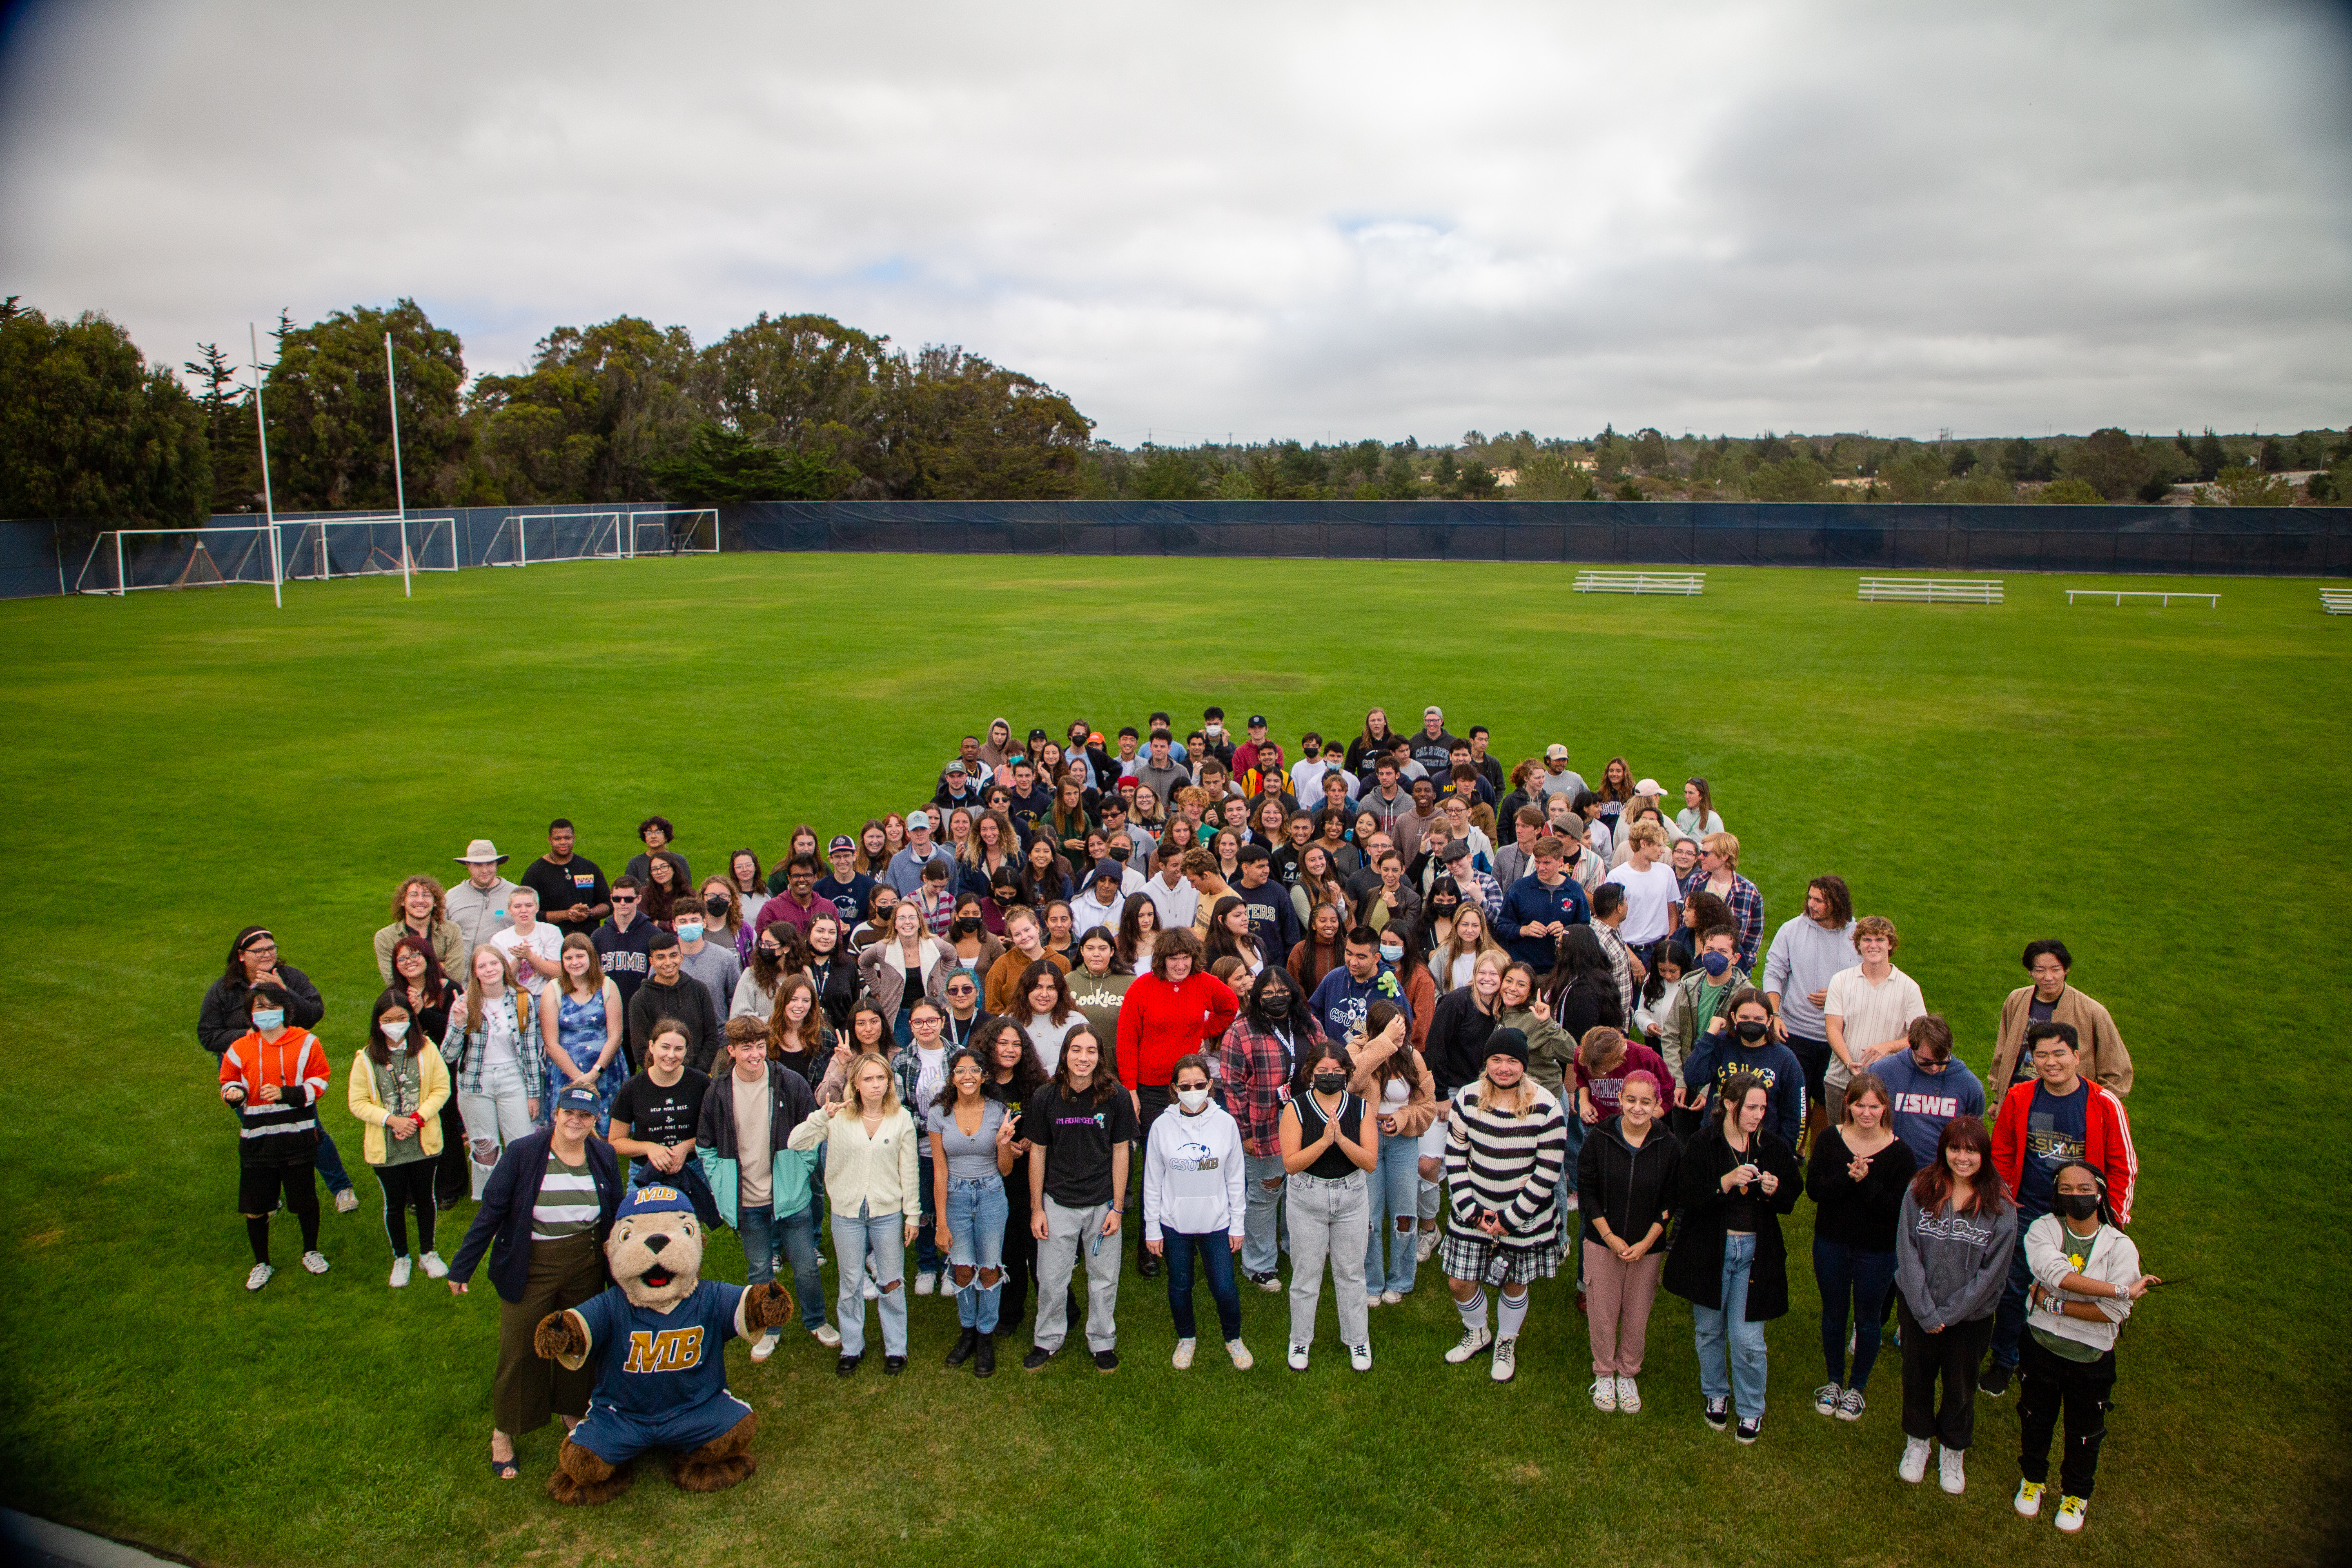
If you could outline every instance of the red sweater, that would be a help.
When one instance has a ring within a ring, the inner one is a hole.
[[[2137,1176],[2137,1157],[2122,1100],[2112,1091],[2086,1079],[2081,1081],[2091,1098],[2085,1108],[2085,1159],[2105,1177],[2108,1204],[2118,1225],[2130,1224]],[[2021,1176],[2027,1123],[2038,1079],[2013,1085],[2003,1100],[1992,1131],[1992,1163],[2013,1198],[2018,1192]]]
[[[1196,970],[1180,984],[1171,984],[1150,973],[1137,976],[1121,999],[1118,1028],[1118,1068],[1122,1082],[1129,1088],[1169,1085],[1176,1061],[1190,1052],[1215,1053],[1218,1041],[1238,1014],[1238,999],[1231,988],[1213,976]]]

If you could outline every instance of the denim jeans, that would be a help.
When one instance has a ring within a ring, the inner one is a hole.
[[[1369,1173],[1370,1198],[1368,1242],[1364,1276],[1366,1291],[1371,1295],[1391,1290],[1402,1296],[1413,1289],[1417,1262],[1417,1233],[1421,1179],[1418,1169],[1419,1140],[1384,1136],[1380,1145],[1376,1168]],[[1384,1237],[1389,1244],[1387,1264],[1381,1261]]]
[[[875,1278],[881,1289],[877,1308],[886,1354],[904,1356],[908,1346],[908,1316],[904,1274],[904,1215],[898,1212],[873,1215],[864,1203],[856,1215],[835,1210],[831,1218],[837,1277],[837,1322],[843,1355],[862,1356],[865,1351],[864,1264],[870,1256]]]
[[[1162,1237],[1167,1263],[1168,1291],[1175,1334],[1181,1341],[1198,1337],[1192,1296],[1194,1263],[1196,1257],[1215,1303],[1223,1339],[1230,1343],[1241,1335],[1240,1300],[1229,1232],[1197,1235],[1163,1230]]]
[[[1290,1342],[1304,1347],[1312,1344],[1327,1257],[1333,1282],[1340,1342],[1349,1347],[1369,1345],[1367,1301],[1363,1262],[1369,1207],[1367,1173],[1355,1169],[1337,1179],[1321,1179],[1301,1173],[1293,1175],[1289,1184],[1293,1269],[1290,1284]]]
[[[1756,1245],[1753,1234],[1726,1236],[1721,1270],[1721,1309],[1711,1309],[1693,1303],[1693,1312],[1703,1395],[1709,1399],[1732,1398],[1738,1415],[1744,1418],[1759,1417],[1764,1410],[1767,1376],[1766,1343],[1763,1324],[1746,1321],[1744,1313]]]
[[[826,1321],[814,1240],[815,1206],[813,1201],[793,1214],[776,1219],[770,1205],[740,1207],[738,1227],[746,1257],[746,1284],[759,1284],[773,1279],[779,1259],[789,1259],[794,1292],[803,1327],[813,1331]]]
[[[1244,1271],[1254,1275],[1275,1272],[1279,1261],[1280,1211],[1286,1177],[1279,1153],[1268,1155],[1244,1154],[1245,1180],[1244,1243],[1240,1263]]]
[[[1571,1194],[1577,1190],[1579,1159],[1589,1130],[1578,1107],[1572,1072],[1564,1089],[1567,1143],[1561,1183],[1563,1190]],[[1571,1234],[1569,1240],[1574,1241],[1575,1236]]]
[[[2024,1232],[2037,1216],[2019,1210],[2017,1237],[2011,1258],[2008,1282],[1994,1315],[1990,1361],[2013,1369],[2020,1360],[2020,1343],[2025,1324],[2028,1292],[2033,1279],[2025,1257]]]
[[[916,1273],[939,1275],[944,1264],[936,1244],[936,1215],[932,1215],[929,1224],[924,1225],[919,1232],[916,1246]],[[933,1162],[929,1151],[928,1137],[922,1139],[919,1153],[919,1191],[927,1199],[935,1192]]]
[[[1003,1180],[994,1174],[982,1178],[950,1178],[948,1184],[945,1217],[950,1232],[950,1262],[954,1268],[973,1270],[971,1281],[955,1289],[960,1326],[990,1334],[996,1331],[1003,1284],[1003,1252],[1008,1209]],[[994,1276],[994,1281],[983,1287],[980,1280],[982,1274]]]
[[[457,1090],[456,1094],[467,1131],[473,1164],[473,1196],[478,1201],[505,1147],[529,1135],[535,1128],[527,1104],[530,1097],[542,1091],[536,1086],[526,1087],[520,1064],[511,1060],[485,1065],[479,1073],[478,1091]]]
[[[1822,1341],[1828,1382],[1843,1387],[1866,1388],[1881,1343],[1885,1298],[1891,1289],[1896,1265],[1896,1253],[1862,1251],[1816,1235],[1812,1243],[1813,1268],[1822,1303]],[[1850,1382],[1846,1368],[1846,1339],[1851,1303],[1854,1340]]]
[[[345,1169],[338,1150],[331,1137],[321,1123],[319,1129],[320,1141],[314,1155],[314,1169],[324,1178],[331,1192],[338,1194],[352,1189],[352,1183]]]

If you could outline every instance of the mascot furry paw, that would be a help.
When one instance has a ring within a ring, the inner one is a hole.
[[[605,1502],[628,1489],[636,1457],[656,1448],[670,1452],[673,1479],[682,1489],[716,1492],[742,1481],[757,1468],[750,1449],[757,1415],[725,1387],[725,1340],[782,1325],[796,1310],[790,1290],[775,1283],[743,1288],[699,1279],[704,1238],[690,1200],[677,1188],[646,1185],[625,1198],[604,1250],[615,1285],[576,1308],[551,1314],[535,1326],[534,1349],[572,1370],[593,1359],[596,1381],[588,1414],[563,1442],[547,1490],[560,1503]]]

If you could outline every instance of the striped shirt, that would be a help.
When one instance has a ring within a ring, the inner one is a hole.
[[[217,1078],[224,1089],[234,1084],[243,1090],[243,1100],[236,1105],[239,1120],[240,1165],[256,1167],[310,1160],[320,1138],[315,1105],[330,1081],[330,1068],[320,1042],[309,1032],[288,1027],[274,1040],[265,1039],[257,1029],[241,1037],[223,1053]],[[261,1090],[271,1084],[279,1089],[281,1099],[266,1102]]]
[[[545,1174],[532,1213],[532,1241],[561,1240],[592,1231],[601,1216],[599,1196],[591,1168],[584,1159],[578,1165],[565,1164],[551,1147]]]
[[[1483,1079],[1465,1088],[1453,1100],[1445,1157],[1454,1231],[1462,1235],[1479,1235],[1478,1221],[1484,1210],[1499,1216],[1505,1232],[1497,1244],[1525,1247],[1550,1240],[1555,1231],[1554,1201],[1564,1173],[1568,1131],[1559,1099],[1525,1079],[1528,1109],[1516,1116],[1486,1110],[1480,1102],[1489,1090]]]

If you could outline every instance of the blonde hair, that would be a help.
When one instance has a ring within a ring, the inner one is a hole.
[[[1727,832],[1706,834],[1700,840],[1701,847],[1707,851],[1717,854],[1723,858],[1727,866],[1736,869],[1739,852],[1739,844],[1736,837]]]
[[[1438,950],[1440,957],[1440,978],[1450,983],[1454,965],[1465,953],[1475,952],[1477,957],[1473,966],[1473,975],[1490,955],[1500,964],[1508,963],[1508,955],[1494,939],[1484,905],[1474,901],[1466,901],[1457,910],[1448,939]],[[1475,948],[1465,948],[1461,939],[1463,921],[1474,915],[1477,918],[1479,929]]]
[[[1666,847],[1666,837],[1660,824],[1646,822],[1636,822],[1628,832],[1627,840],[1629,847],[1647,843],[1663,849]]]
[[[480,957],[486,952],[493,957],[500,966],[504,994],[511,996],[518,989],[513,966],[503,951],[486,942],[475,947],[467,961],[466,987],[467,1029],[472,1031],[482,1028],[483,998],[478,967]],[[518,1026],[521,1026],[520,1009],[518,1005]]]
[[[869,1064],[880,1068],[886,1078],[886,1089],[881,1113],[886,1118],[901,1109],[897,1075],[887,1058],[877,1051],[865,1051],[856,1056],[849,1065],[845,1079],[845,1094],[835,1115],[845,1117],[862,1116],[862,1096],[857,1081]]]

